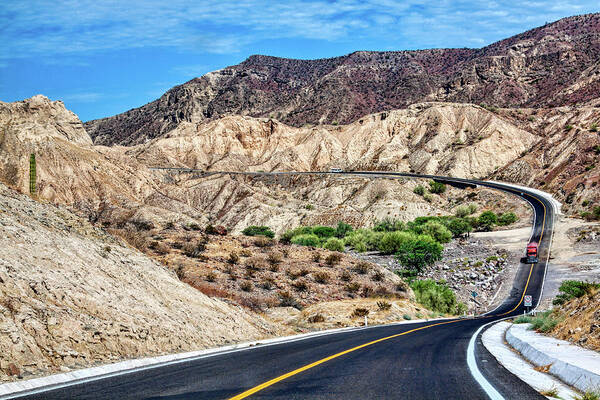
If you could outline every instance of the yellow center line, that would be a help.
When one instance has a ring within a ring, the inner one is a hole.
[[[380,342],[402,336],[411,333],[433,327],[448,324],[460,322],[465,320],[460,319],[456,320],[442,322],[424,326],[401,333],[385,337],[369,342],[363,344],[329,356],[279,376],[243,392],[229,399],[230,400],[239,400],[244,399],[266,388],[295,375],[331,360],[341,356]],[[518,304],[511,310],[501,314],[487,316],[482,318],[489,318],[495,316],[500,316],[508,314],[516,310],[522,303],[529,284],[533,269],[532,263],[529,273],[521,298]],[[544,209],[542,230],[539,242],[541,243],[544,231],[546,216],[546,206],[540,201]]]
[[[231,398],[228,400],[238,400],[246,398],[253,394],[274,384],[304,371],[341,356],[380,342],[401,336],[424,329],[436,326],[459,322],[462,320],[452,320],[416,328],[405,332],[385,337],[360,345],[338,353],[332,355],[282,375],[250,389]]]

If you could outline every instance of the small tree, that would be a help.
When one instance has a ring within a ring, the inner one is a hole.
[[[441,259],[443,249],[442,245],[429,236],[425,235],[420,235],[411,239],[402,243],[397,251],[397,258],[402,265],[408,268],[413,269],[419,272],[423,270],[427,266]]]
[[[461,218],[454,218],[448,222],[447,227],[450,231],[454,237],[461,237],[471,232],[473,228],[467,219]]]
[[[323,247],[328,250],[334,251],[343,252],[345,249],[343,241],[337,238],[332,237],[328,239],[325,243]]]
[[[353,231],[353,227],[350,225],[341,221],[339,221],[335,233],[336,237],[341,239],[345,237],[348,234]]]
[[[516,222],[518,218],[515,213],[511,212],[507,212],[498,216],[498,225],[503,226],[509,225]]]

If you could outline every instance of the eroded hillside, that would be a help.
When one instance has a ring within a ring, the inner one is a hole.
[[[283,333],[275,326],[239,307],[208,297],[179,280],[173,272],[76,216],[64,208],[35,201],[0,184],[0,380],[56,371],[154,354],[163,354],[216,346],[225,343],[265,337]]]

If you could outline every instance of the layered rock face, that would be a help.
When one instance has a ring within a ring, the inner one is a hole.
[[[479,49],[442,49],[388,52],[358,52],[338,58],[314,60],[295,60],[264,56],[252,56],[240,64],[210,73],[169,90],[160,98],[144,106],[113,117],[87,122],[85,126],[96,144],[137,144],[166,134],[183,122],[200,123],[231,115],[243,115],[274,118],[286,124],[299,127],[309,124],[335,123],[348,124],[368,114],[407,107],[411,104],[426,101],[444,101],[492,105],[498,107],[535,107],[568,105],[595,104],[600,87],[598,71],[600,67],[600,13],[566,18]]]

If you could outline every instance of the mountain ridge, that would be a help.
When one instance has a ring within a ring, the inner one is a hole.
[[[271,117],[291,126],[299,127],[309,124],[349,124],[370,113],[404,108],[414,103],[434,101],[486,104],[496,107],[554,107],[564,105],[590,105],[597,100],[600,89],[600,14],[586,14],[562,19],[494,43],[480,49],[430,49],[414,51],[373,52],[359,51],[337,57],[312,60],[299,60],[254,54],[239,64],[215,71],[172,88],[155,101],[115,116],[86,122],[85,127],[96,144],[113,145],[135,145],[163,135],[182,122],[195,123],[217,119],[229,115],[246,115],[256,117]]]

